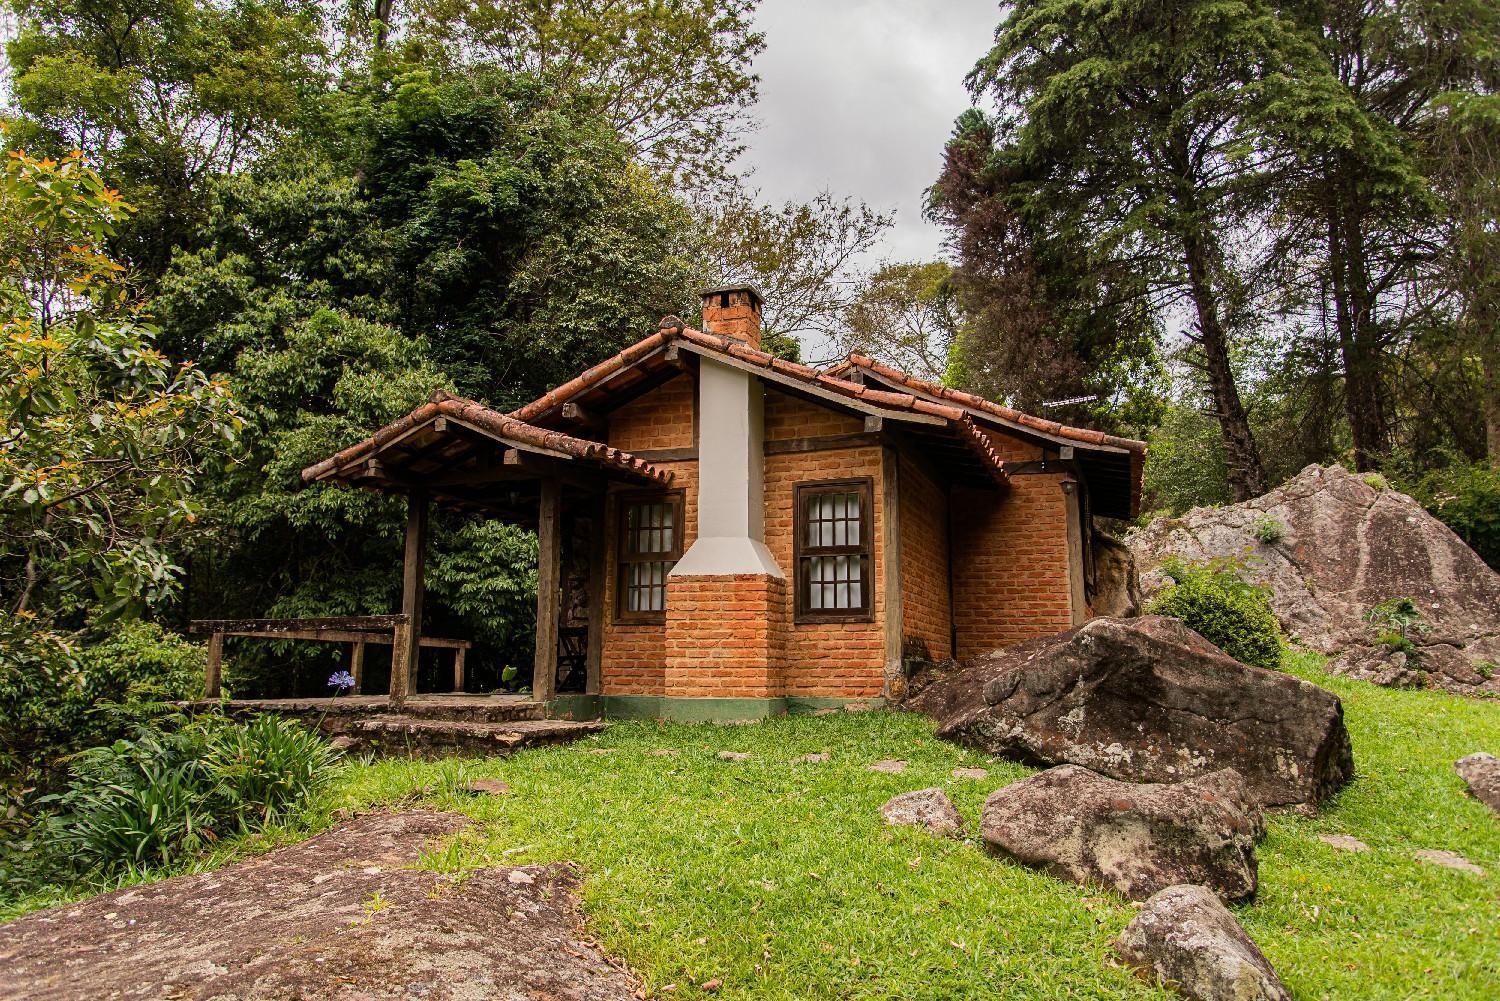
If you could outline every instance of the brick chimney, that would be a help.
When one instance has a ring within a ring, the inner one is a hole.
[[[763,295],[753,285],[739,284],[706,289],[701,292],[704,331],[739,340],[759,349],[761,344]]]

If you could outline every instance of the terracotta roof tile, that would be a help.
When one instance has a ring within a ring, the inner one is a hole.
[[[478,402],[440,393],[437,399],[421,406],[362,441],[304,469],[302,475],[303,482],[313,482],[364,456],[375,452],[412,429],[439,416],[449,416],[472,425],[500,439],[563,453],[574,458],[596,462],[605,467],[627,472],[644,479],[664,484],[672,480],[672,475],[629,453],[603,443],[577,438],[558,431],[538,427],[486,407]]]

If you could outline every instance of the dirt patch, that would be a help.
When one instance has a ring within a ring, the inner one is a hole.
[[[416,811],[364,816],[314,839],[208,874],[183,876],[28,915],[0,930],[0,998],[57,1001],[64,999],[297,999],[301,1001],[369,1001],[421,998],[427,1001],[632,999],[634,979],[587,941],[576,906],[577,871],[568,864],[486,868],[457,877],[409,869],[426,844],[464,828],[468,820],[456,814]]]

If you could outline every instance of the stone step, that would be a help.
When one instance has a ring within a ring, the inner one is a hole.
[[[525,748],[570,742],[604,729],[604,723],[537,719],[491,722],[416,718],[404,714],[377,716],[352,722],[343,732],[352,741],[354,750],[366,750],[381,754],[413,754],[425,757],[451,755],[488,755],[510,753]]]
[[[398,715],[415,719],[475,723],[499,723],[519,721],[536,721],[545,719],[544,707],[540,702],[508,699],[459,698],[435,698],[420,700],[408,700]]]

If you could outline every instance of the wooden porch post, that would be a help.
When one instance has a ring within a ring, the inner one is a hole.
[[[408,498],[408,513],[405,536],[402,597],[402,613],[406,618],[406,624],[395,631],[393,648],[390,698],[393,705],[401,705],[409,694],[415,694],[419,661],[424,590],[424,569],[428,520],[428,500],[424,493],[411,493]]]
[[[607,508],[607,496],[602,494],[594,505],[591,522],[593,527],[589,557],[588,598],[588,625],[586,659],[586,695],[602,695],[602,651],[605,615],[605,581],[607,554],[606,528]]]
[[[541,479],[540,490],[538,528],[538,570],[534,666],[532,690],[534,699],[544,704],[554,698],[557,660],[560,577],[560,483],[555,477]]]
[[[223,630],[216,630],[211,634],[208,646],[206,661],[205,699],[218,699],[221,694],[222,657],[223,650],[224,634]]]
[[[355,682],[352,694],[361,694],[362,690],[366,644],[364,640],[357,640],[352,645],[350,663],[350,672]]]

